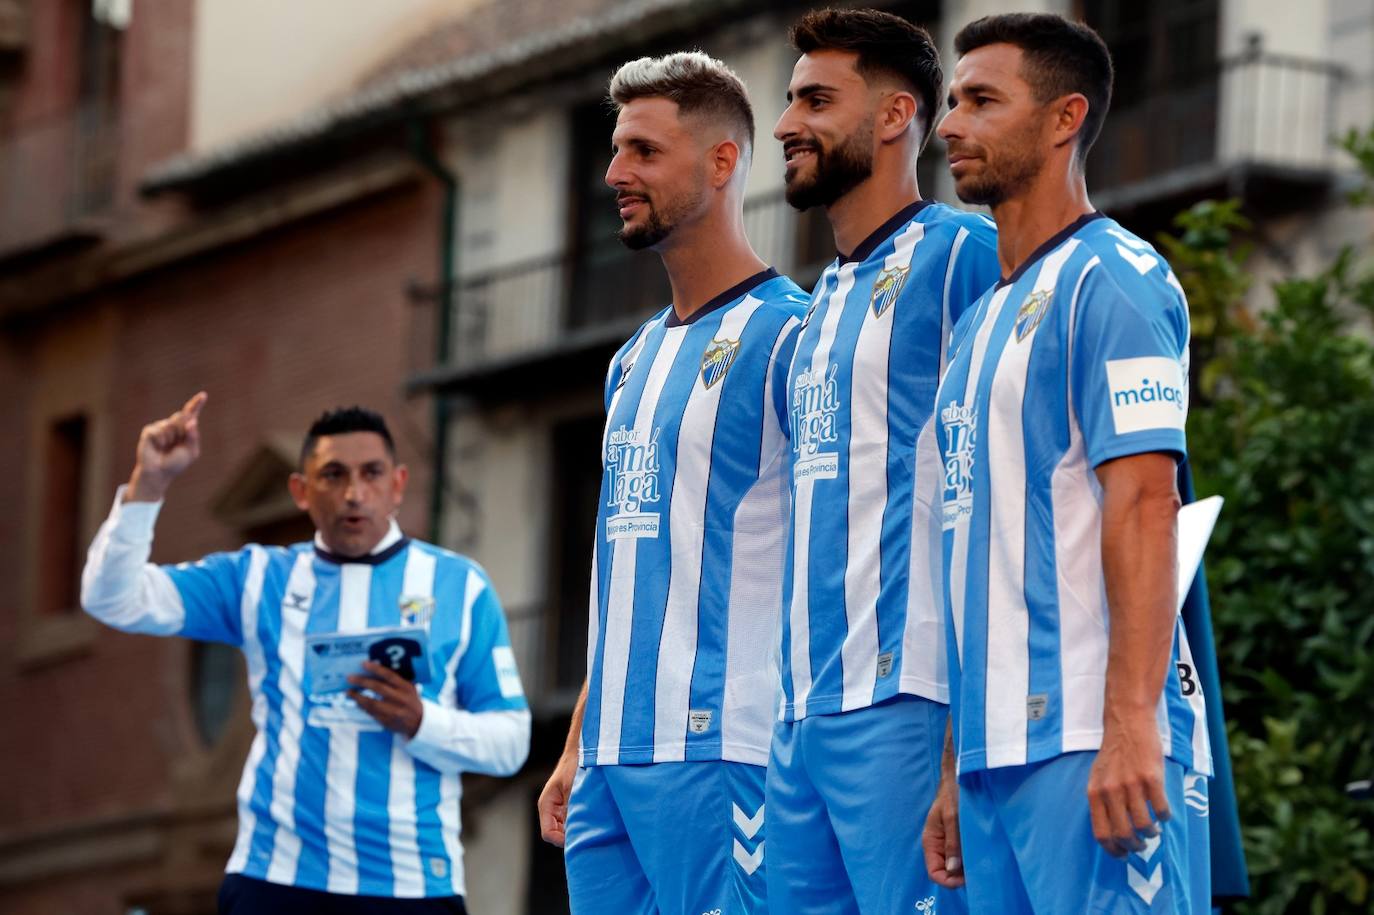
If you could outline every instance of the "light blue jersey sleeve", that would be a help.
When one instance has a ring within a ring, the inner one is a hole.
[[[1113,458],[1150,452],[1168,452],[1180,461],[1186,453],[1185,428],[1188,394],[1188,320],[1186,302],[1162,264],[1141,273],[1135,264],[1108,265],[1109,252],[1100,264],[1088,267],[1079,292],[1071,348],[1071,384],[1074,410],[1079,418],[1089,462],[1095,467]]]
[[[250,558],[249,548],[240,551],[210,554],[197,561],[163,567],[180,595],[185,611],[185,617],[179,635],[198,640],[219,642],[241,647],[243,639],[241,606],[243,586]]]
[[[778,424],[786,437],[790,438],[790,406],[788,400],[788,382],[791,364],[800,334],[801,326],[799,313],[797,320],[784,327],[770,367],[772,404]]]
[[[950,327],[955,326],[962,316],[969,311],[982,295],[1000,279],[1001,269],[997,254],[997,233],[990,220],[971,213],[963,222],[962,229],[967,232],[956,250],[952,250],[953,261],[948,279],[946,298]]]
[[[457,704],[459,708],[473,712],[523,710],[528,707],[511,646],[506,620],[500,602],[490,581],[486,579],[486,585],[471,607],[471,633],[469,643],[457,668]]]

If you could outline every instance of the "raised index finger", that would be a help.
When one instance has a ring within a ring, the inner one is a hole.
[[[196,418],[208,399],[208,393],[204,391],[200,391],[191,397],[183,406],[179,412],[180,416],[183,421],[188,421]]]

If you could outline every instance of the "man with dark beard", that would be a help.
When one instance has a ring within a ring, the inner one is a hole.
[[[753,140],[753,115],[742,82],[720,62],[696,52],[630,61],[612,78],[609,95],[619,110],[606,182],[615,189],[627,247],[656,249],[669,275],[674,302],[644,325],[613,358],[607,378],[602,484],[592,574],[587,683],[577,704],[564,755],[538,800],[544,839],[563,846],[572,912],[748,915],[765,911],[763,783],[776,682],[772,640],[780,613],[787,516],[786,375],[806,299],[799,287],[762,264],[744,235],[742,204]]]
[[[950,647],[952,734],[941,788],[924,833],[927,866],[944,886],[966,882],[971,910],[1021,915],[1050,912],[1132,914],[1209,912],[1209,900],[1188,898],[1193,879],[1207,869],[1205,833],[1192,846],[1183,790],[1190,771],[1211,772],[1204,707],[1178,612],[1175,465],[1185,457],[1189,326],[1187,303],[1178,280],[1150,245],[1093,209],[1086,192],[1084,163],[1110,104],[1113,70],[1107,47],[1091,28],[1050,14],[1012,14],[977,19],[955,37],[958,63],[941,132],[960,199],[990,206],[999,228],[1000,283],[980,297],[956,329],[939,394],[930,457],[944,462],[943,559],[948,624],[957,637]]]
[[[805,15],[791,31],[800,54],[775,136],[784,144],[787,198],[796,208],[825,207],[840,255],[818,280],[789,374],[787,389],[791,414],[793,517],[781,651],[783,696],[767,776],[770,909],[775,913],[951,913],[961,906],[960,894],[937,890],[922,866],[919,830],[936,790],[947,703],[944,637],[930,550],[939,543],[929,530],[939,468],[915,463],[916,439],[931,413],[950,329],[969,303],[996,279],[995,236],[990,220],[920,198],[916,160],[932,128],[943,79],[935,48],[927,32],[893,15],[869,10],[828,10]]]

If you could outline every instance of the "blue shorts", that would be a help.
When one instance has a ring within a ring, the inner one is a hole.
[[[644,765],[593,766],[580,769],[575,779],[566,822],[565,862],[571,912],[575,915],[759,915],[766,912],[763,823],[764,817],[764,768],[734,762],[675,762]]]
[[[926,872],[919,838],[938,783],[947,712],[947,706],[904,694],[868,708],[776,724],[767,776],[766,799],[769,821],[768,903],[772,915],[851,915],[959,915],[966,910],[961,892],[936,887]]]
[[[1188,843],[1191,911],[1200,915],[1212,912],[1211,862],[1210,857],[1211,843],[1209,813],[1209,781],[1206,776],[1190,771],[1184,776],[1184,800],[1189,832]]]
[[[1035,764],[966,773],[960,777],[959,823],[969,903],[972,912],[995,912],[1001,915],[1060,915],[1065,912],[1104,915],[1193,915],[1190,844],[1193,829],[1184,799],[1184,767],[1170,760],[1165,760],[1165,789],[1172,817],[1161,825],[1161,835],[1140,852],[1118,860],[1094,839],[1086,788],[1096,752],[1077,752]]]

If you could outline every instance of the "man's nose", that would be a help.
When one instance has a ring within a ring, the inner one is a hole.
[[[795,135],[797,131],[792,118],[792,105],[789,105],[780,116],[775,126],[773,135],[778,141],[783,142]]]

